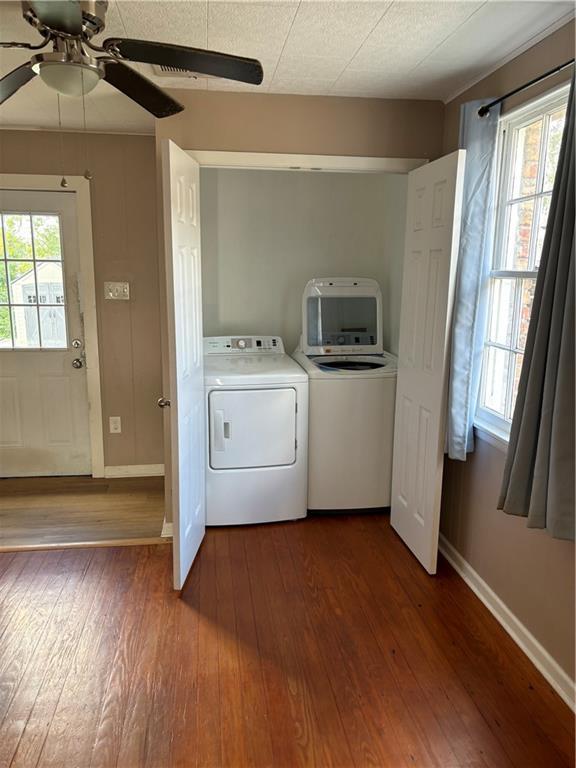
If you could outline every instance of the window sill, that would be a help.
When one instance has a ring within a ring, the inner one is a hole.
[[[504,453],[507,453],[509,442],[509,433],[477,417],[474,422],[474,431],[476,437],[498,449]]]

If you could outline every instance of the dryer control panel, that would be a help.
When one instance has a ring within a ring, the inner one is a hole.
[[[204,337],[204,355],[267,354],[284,354],[285,352],[283,343],[281,338],[276,336],[220,336],[216,337]]]

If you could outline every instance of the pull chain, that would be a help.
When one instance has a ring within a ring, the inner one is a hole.
[[[59,126],[60,144],[60,161],[62,177],[61,179],[60,186],[63,188],[67,188],[68,184],[67,180],[64,174],[64,146],[62,128],[61,110],[60,99],[60,95],[61,94],[57,93],[58,121]]]
[[[92,172],[89,170],[88,163],[88,141],[87,132],[86,109],[84,87],[82,87],[82,96],[83,118],[84,144],[85,168],[84,174],[84,178],[91,182],[93,178]],[[82,78],[82,84],[83,86],[84,74],[83,69],[81,74]]]

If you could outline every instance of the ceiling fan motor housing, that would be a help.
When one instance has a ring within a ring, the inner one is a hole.
[[[108,6],[108,0],[82,0],[78,3],[69,3],[69,13],[66,15],[66,3],[49,0],[23,0],[21,4],[24,18],[41,33],[48,33],[52,32],[89,39],[103,31],[105,27],[105,19]],[[81,20],[76,18],[78,7],[80,11]]]

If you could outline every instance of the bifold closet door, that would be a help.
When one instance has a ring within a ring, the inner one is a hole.
[[[409,177],[400,330],[392,486],[391,521],[392,526],[430,574],[436,573],[445,435],[448,366],[451,317],[458,251],[465,158],[465,150],[460,150],[410,172]]]
[[[176,145],[166,139],[161,148],[165,250],[168,366],[169,391],[159,402],[170,420],[170,473],[173,532],[174,589],[182,589],[205,533],[205,495],[206,429],[203,360],[199,190],[199,164]]]

